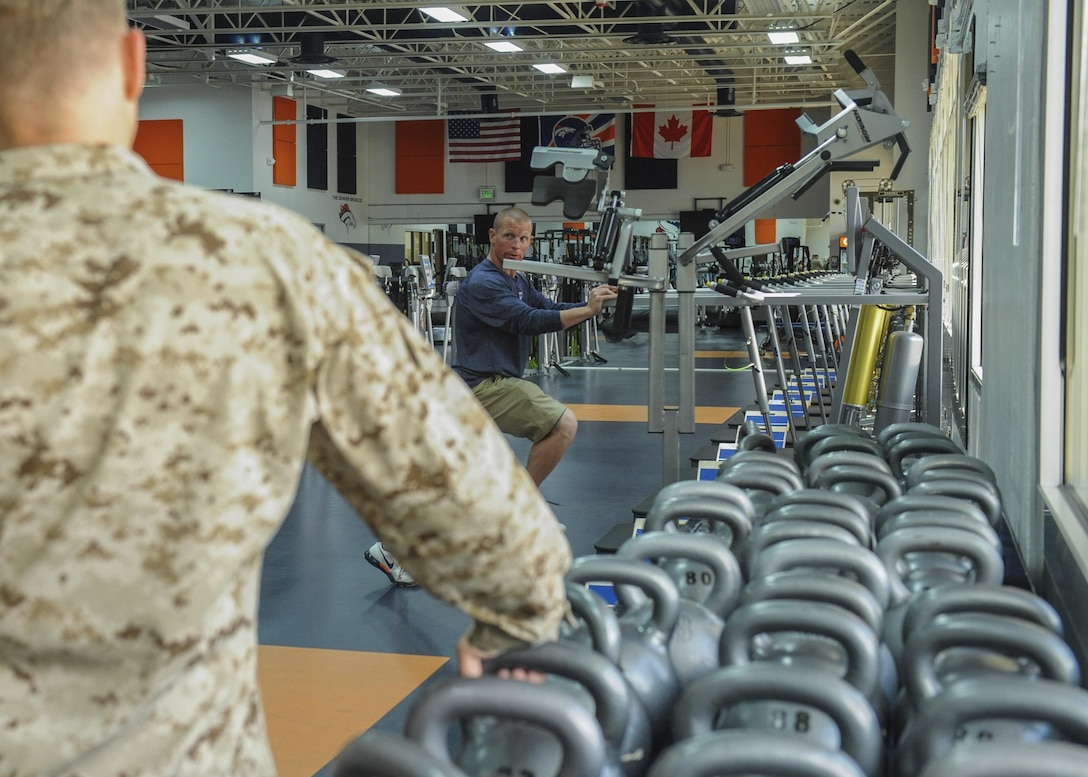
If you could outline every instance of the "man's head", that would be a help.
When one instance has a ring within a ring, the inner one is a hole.
[[[62,142],[130,145],[135,134],[138,98],[144,82],[144,38],[138,31],[128,30],[124,0],[0,0],[0,148]]]
[[[501,268],[505,258],[522,260],[532,245],[532,222],[527,212],[515,207],[503,209],[498,213],[489,232],[490,248],[489,259]]]

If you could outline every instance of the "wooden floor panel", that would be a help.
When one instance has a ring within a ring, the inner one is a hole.
[[[644,405],[611,405],[566,403],[580,421],[648,422],[648,408]],[[699,406],[695,407],[695,423],[719,425],[724,423],[738,411],[739,407],[735,406],[712,407]]]
[[[441,657],[259,645],[258,650],[258,672],[271,744],[280,777],[312,777],[350,741],[373,725],[449,660]]]

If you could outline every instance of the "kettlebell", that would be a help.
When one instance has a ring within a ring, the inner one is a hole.
[[[621,626],[615,612],[603,599],[581,583],[566,582],[568,600],[573,613],[580,622],[575,626],[565,622],[561,627],[561,641],[569,643],[580,649],[589,648],[618,669],[622,644]],[[628,707],[626,727],[617,748],[625,774],[636,775],[645,769],[655,753],[651,725],[645,706],[635,693],[628,679],[620,670],[620,674],[627,688]]]
[[[876,777],[880,772],[884,746],[875,711],[861,692],[843,679],[823,671],[801,667],[756,663],[743,666],[727,666],[714,671],[699,682],[686,687],[677,702],[672,720],[673,734],[678,743],[718,729],[744,729],[743,734],[771,731],[813,742],[828,750],[846,752],[868,777]]]
[[[619,619],[622,638],[618,665],[647,712],[653,734],[655,751],[664,745],[668,732],[668,720],[671,707],[680,691],[680,682],[668,652],[668,644],[679,618],[680,598],[677,588],[667,573],[658,567],[629,559],[598,555],[578,557],[572,563],[565,578],[573,583],[607,582],[616,586],[631,585],[642,589],[649,596],[645,608],[636,608],[621,615]],[[648,617],[641,609],[651,609]]]
[[[854,494],[870,500],[878,507],[902,494],[901,487],[895,476],[881,468],[860,464],[840,464],[826,468],[820,472],[810,486],[835,492],[844,492]]]
[[[857,426],[846,424],[824,424],[798,436],[794,444],[794,460],[803,471],[807,467],[809,460],[809,451],[814,444],[827,437],[842,436],[872,437],[869,433]]]
[[[744,546],[742,558],[744,572],[747,579],[753,579],[756,574],[754,568],[757,558],[769,548],[779,543],[794,540],[821,540],[858,545],[858,541],[855,535],[847,529],[830,523],[798,519],[779,520],[763,523],[753,530]]]
[[[688,560],[698,561],[710,578],[698,581],[709,587],[703,601],[696,601],[681,594],[678,619],[668,642],[669,655],[682,687],[719,666],[718,654],[720,637],[725,617],[735,608],[742,583],[740,568],[736,559],[727,548],[698,535],[660,532],[642,533],[624,542],[617,551],[618,557],[636,560],[672,560],[681,564]],[[620,585],[617,590],[619,599],[625,610],[639,610],[650,615],[651,609],[642,606],[645,595],[640,590]]]
[[[809,487],[814,488],[822,471],[834,466],[846,464],[865,467],[872,467],[891,474],[891,468],[881,455],[855,450],[832,450],[819,456],[811,457],[805,472],[805,477]],[[864,438],[850,438],[867,442],[877,447],[875,443]],[[829,439],[822,442],[833,441]]]
[[[831,750],[793,735],[775,731],[720,730],[706,733],[672,744],[657,757],[649,773],[649,777],[727,777],[758,774],[764,777],[864,777],[863,773],[855,761],[841,751]]]
[[[386,732],[371,730],[359,736],[346,746],[334,759],[330,768],[330,777],[467,777],[464,772],[447,759],[433,756],[416,742],[403,736]]]
[[[958,583],[939,587],[921,593],[913,599],[905,614],[903,626],[905,633],[913,633],[940,615],[959,613],[979,613],[1008,616],[1035,623],[1062,637],[1063,631],[1060,615],[1048,601],[1030,591],[1009,585]]]
[[[617,666],[599,653],[569,644],[550,642],[522,649],[505,652],[485,662],[485,671],[492,674],[502,669],[521,668],[549,674],[549,682],[568,683],[580,692],[589,693],[584,705],[596,716],[606,744],[606,761],[599,777],[636,777],[646,772],[651,758],[648,725],[640,731],[631,726],[633,709],[638,710],[637,703],[628,684]],[[489,736],[497,736],[496,731],[492,730]]]
[[[957,747],[945,754],[929,761],[918,777],[1083,777],[1088,757],[1088,747],[1054,740],[1029,744],[990,743],[983,746],[967,746]]]
[[[766,504],[776,496],[803,488],[804,484],[800,477],[783,469],[772,470],[764,468],[744,467],[733,467],[720,472],[716,477],[716,481],[728,483],[739,488],[748,494],[752,500],[757,514],[763,512]]]
[[[815,461],[822,456],[834,452],[847,452],[867,454],[884,462],[885,450],[876,440],[868,436],[854,435],[832,435],[819,440],[812,444],[808,449],[806,461],[806,470],[812,466]]]
[[[972,502],[981,508],[992,527],[996,529],[1000,524],[1003,509],[1000,494],[995,486],[982,476],[964,471],[961,476],[924,479],[916,483],[909,489],[908,493],[915,494],[946,495]]]
[[[893,438],[902,438],[923,436],[943,438],[948,439],[948,435],[938,426],[924,422],[910,421],[905,421],[891,424],[881,430],[876,436],[876,440],[887,449],[892,442]]]
[[[696,524],[709,526],[709,535],[734,553],[738,552],[751,531],[754,508],[750,499],[743,491],[725,483],[714,481],[683,481],[686,487],[677,489],[678,483],[663,488],[654,501],[645,519],[644,533],[661,532],[679,532],[679,523],[686,520],[685,530],[690,532]],[[706,565],[692,560],[668,560],[662,566],[672,577],[683,597],[699,601],[705,600],[712,583],[713,573]]]
[[[807,600],[774,599],[747,604],[734,611],[722,631],[719,658],[722,666],[736,666],[759,662],[812,668],[841,677],[864,694],[882,721],[887,720],[890,705],[880,686],[880,654],[878,636],[862,619],[848,610],[829,603]]]
[[[903,656],[905,693],[910,707],[916,711],[925,700],[937,695],[947,682],[966,677],[997,677],[1002,675],[1019,674],[1071,684],[1080,683],[1080,669],[1072,650],[1064,640],[1048,628],[1018,618],[984,613],[960,612],[938,616],[906,636]]]
[[[789,456],[780,455],[775,452],[760,450],[739,450],[730,457],[721,462],[719,472],[737,466],[759,463],[769,468],[781,468],[799,476],[801,473],[796,463]]]
[[[764,526],[779,520],[801,520],[834,525],[845,529],[850,532],[861,546],[870,548],[874,545],[870,522],[850,507],[830,504],[816,504],[797,502],[792,504],[770,505],[768,511],[761,519]],[[836,494],[833,496],[849,496]]]
[[[872,526],[874,513],[872,503],[853,495],[842,493],[832,493],[824,490],[812,488],[807,488],[777,497],[768,505],[768,511],[773,511],[781,507],[794,504],[819,505],[827,505],[849,509],[857,513],[861,520]]]
[[[842,576],[832,576],[809,570],[786,570],[749,582],[742,591],[739,606],[760,601],[786,599],[820,602],[840,607],[857,616],[879,638],[883,631],[884,612],[871,592],[859,582]],[[899,692],[898,664],[896,658],[885,644],[879,642],[878,647],[878,686],[881,692],[882,719],[886,718],[886,712],[891,710]]]
[[[1044,679],[1030,680],[1023,677],[991,677],[958,680],[927,701],[915,717],[911,730],[899,745],[896,758],[896,772],[899,777],[912,777],[923,767],[955,750],[981,751],[1000,746],[1018,746],[1029,752],[1051,740],[1060,739],[1083,747],[1088,744],[1088,693],[1082,688],[1057,681]],[[1043,773],[1031,771],[1032,777]],[[1086,764],[1081,762],[1081,775]]]
[[[900,514],[911,512],[934,515],[941,515],[955,513],[975,519],[980,523],[990,526],[989,518],[976,503],[948,495],[912,493],[908,492],[895,499],[886,502],[875,515],[874,525],[878,539],[885,533],[884,527],[887,522]]]
[[[742,490],[725,482],[695,480],[672,483],[659,490],[646,516],[644,531],[678,531],[678,523],[684,519],[705,521],[711,524],[713,534],[734,551],[751,530],[755,509],[750,497]]]
[[[825,574],[845,576],[858,581],[868,589],[882,608],[886,608],[889,602],[890,588],[887,571],[881,560],[873,551],[856,545],[821,539],[798,539],[781,542],[767,548],[755,558],[749,576],[749,580],[759,579],[768,575],[786,570],[816,570]]]
[[[448,733],[455,723],[461,727],[461,743],[453,761],[468,775],[478,777],[506,774],[555,775],[559,777],[598,777],[605,764],[606,748],[602,732],[592,713],[567,689],[487,676],[473,679],[456,677],[427,689],[409,711],[405,726],[406,736],[417,741],[436,758],[449,757]]]
[[[921,435],[923,436],[900,436],[890,438],[885,448],[885,458],[898,478],[905,478],[908,471],[917,461],[926,456],[940,454],[963,454],[962,448],[950,438],[942,436]]]
[[[921,459],[909,467],[905,475],[904,484],[907,489],[926,477],[927,473],[936,470],[946,471],[951,470],[965,470],[977,472],[996,485],[997,481],[995,473],[987,463],[976,457],[963,453],[933,454]]]
[[[1004,563],[1000,551],[989,541],[973,531],[937,526],[938,527],[907,528],[886,534],[877,544],[876,553],[886,568],[891,588],[891,607],[902,606],[912,594],[944,584],[964,581],[994,584],[1002,583],[1004,576]]]

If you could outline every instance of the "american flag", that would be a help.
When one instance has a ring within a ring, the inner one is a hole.
[[[452,117],[447,121],[449,162],[485,162],[516,161],[521,158],[520,118],[515,117],[475,119]]]

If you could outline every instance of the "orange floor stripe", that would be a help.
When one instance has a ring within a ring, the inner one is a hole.
[[[698,350],[694,351],[694,358],[746,358],[748,355],[747,351],[733,350]]]
[[[312,777],[352,739],[373,725],[450,659],[445,657],[421,656],[261,645],[258,649],[258,673],[272,749],[280,777]]]
[[[648,411],[646,405],[611,405],[589,404],[567,404],[579,421],[617,421],[646,423],[648,419]],[[737,412],[739,408],[726,406],[722,407],[698,406],[695,410],[695,421],[699,424],[722,424]]]

